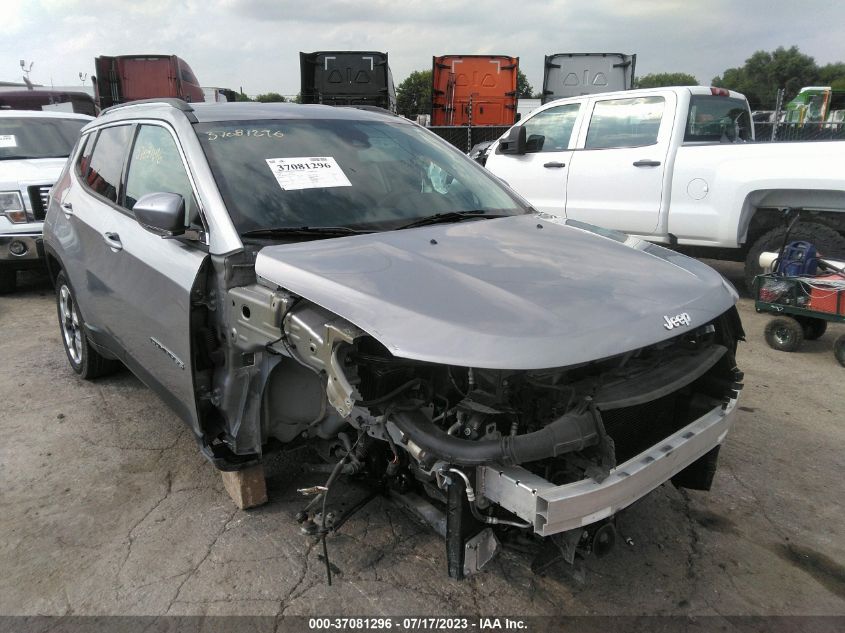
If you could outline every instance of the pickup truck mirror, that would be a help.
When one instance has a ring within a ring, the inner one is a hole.
[[[526,152],[526,130],[522,125],[512,127],[509,131],[505,139],[500,142],[501,153],[512,155],[524,155]]]
[[[136,219],[144,228],[163,237],[171,237],[185,234],[185,202],[182,196],[176,193],[158,192],[144,195],[136,202],[132,209]]]

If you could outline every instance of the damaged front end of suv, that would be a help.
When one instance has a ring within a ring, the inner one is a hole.
[[[206,457],[223,472],[257,467],[273,449],[307,446],[325,461],[313,469],[327,475],[326,485],[310,487],[311,501],[299,516],[306,532],[323,538],[349,515],[330,517],[328,501],[360,506],[335,483],[345,475],[370,484],[415,511],[446,538],[449,574],[456,579],[479,570],[494,554],[503,535],[524,535],[545,545],[536,568],[587,549],[603,552],[613,541],[612,516],[665,482],[708,489],[742,384],[734,353],[743,336],[733,288],[709,266],[648,242],[565,219],[539,214],[498,179],[420,126],[379,111],[311,105],[241,103],[202,105],[170,100],[124,104],[111,108],[86,127],[52,193],[43,240],[56,290],[58,326],[71,370],[90,380],[126,365],[187,423]]]
[[[613,542],[613,515],[668,480],[688,488],[709,489],[742,384],[734,354],[743,334],[732,289],[717,273],[700,263],[646,242],[529,214],[518,217],[266,247],[216,261],[209,294],[217,298],[208,372],[198,376],[205,403],[205,453],[222,469],[235,469],[258,461],[268,445],[311,442],[337,462],[330,482],[341,474],[359,476],[377,484],[432,525],[446,540],[449,575],[457,579],[477,571],[497,552],[500,530],[550,537],[535,569],[564,558],[571,563],[577,551],[601,551]],[[321,501],[330,483],[298,518],[319,535],[332,528]]]

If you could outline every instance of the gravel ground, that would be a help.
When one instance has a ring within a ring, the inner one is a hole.
[[[756,314],[748,297],[740,305],[748,338],[738,354],[746,385],[734,427],[722,449],[720,467],[711,493],[683,492],[664,485],[620,516],[620,535],[633,539],[602,559],[588,558],[579,571],[557,566],[542,578],[531,574],[529,555],[506,549],[482,573],[460,583],[446,578],[444,543],[427,528],[386,500],[374,500],[330,539],[331,559],[336,571],[335,585],[327,588],[319,548],[301,534],[293,517],[303,504],[295,489],[316,480],[300,470],[296,455],[276,455],[267,466],[269,504],[250,511],[238,511],[223,490],[220,477],[200,455],[189,433],[163,403],[128,372],[92,383],[79,380],[69,368],[59,338],[52,290],[46,277],[28,273],[16,294],[0,297],[0,391],[2,395],[0,465],[0,614],[160,615],[165,614],[329,614],[712,615],[845,614],[845,530],[843,508],[845,371],[832,356],[832,342],[842,326],[790,355],[771,351],[762,339],[766,316]],[[718,263],[719,270],[739,285],[741,269]]]

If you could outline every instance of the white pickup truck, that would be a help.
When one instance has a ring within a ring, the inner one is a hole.
[[[755,143],[749,107],[744,95],[723,89],[703,87],[673,87],[598,94],[552,101],[537,109],[488,148],[485,166],[517,191],[538,210],[621,231],[673,247],[693,255],[745,261],[748,282],[760,271],[758,259],[762,251],[778,250],[784,237],[783,208],[802,209],[801,221],[793,228],[792,238],[812,241],[825,256],[845,256],[845,142]]]

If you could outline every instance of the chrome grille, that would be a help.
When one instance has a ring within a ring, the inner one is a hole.
[[[49,196],[51,185],[36,185],[28,187],[28,189],[34,220],[44,220],[49,202]]]

